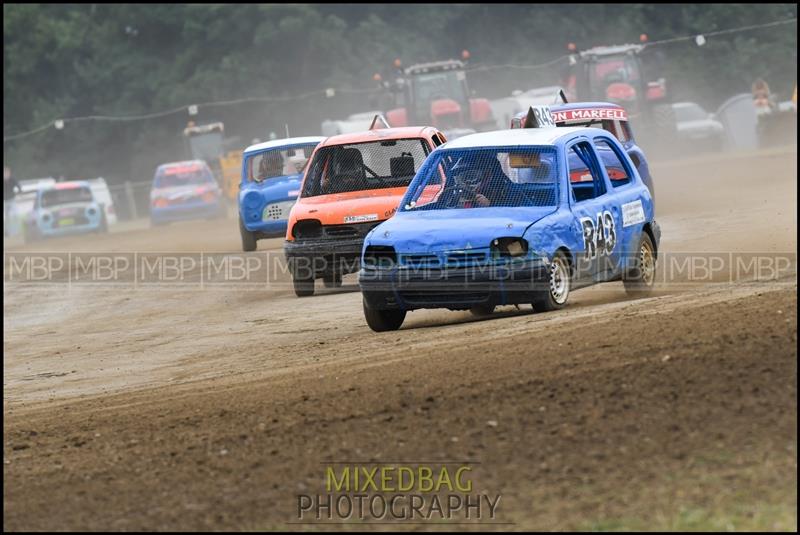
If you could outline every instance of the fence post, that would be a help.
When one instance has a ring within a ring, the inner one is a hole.
[[[130,181],[126,179],[125,184],[125,190],[130,214],[132,220],[138,219],[138,214],[134,195],[133,188]]]

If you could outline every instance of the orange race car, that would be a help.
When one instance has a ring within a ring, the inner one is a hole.
[[[292,275],[295,293],[299,297],[313,295],[315,280],[322,277],[326,287],[339,287],[343,275],[358,271],[362,246],[366,236],[375,226],[394,215],[407,187],[430,152],[446,141],[442,132],[432,127],[406,127],[398,128],[376,127],[377,120],[382,118],[376,116],[369,131],[331,136],[317,146],[306,169],[299,197],[289,216],[284,252]]]

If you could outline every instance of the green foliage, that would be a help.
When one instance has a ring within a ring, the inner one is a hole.
[[[373,72],[388,73],[396,56],[406,64],[457,57],[464,48],[471,50],[473,64],[538,64],[565,54],[565,44],[572,40],[581,47],[637,41],[641,32],[656,40],[796,17],[797,7],[792,4],[711,5],[609,4],[472,4],[450,5],[422,4],[318,4],[314,5],[194,4],[188,5],[4,4],[4,136],[26,131],[58,118],[92,115],[137,115],[197,103],[261,96],[290,97],[329,87],[362,89],[372,87]],[[61,174],[74,178],[103,175],[111,181],[148,179],[157,164],[185,157],[180,132],[189,116],[179,114],[145,121],[68,123],[63,131],[50,130],[18,141],[4,143],[4,157],[20,178]],[[733,94],[748,90],[755,77],[765,77],[775,91],[787,99],[796,80],[796,24],[709,39],[703,48],[689,41],[666,46],[667,61],[665,75],[676,98],[696,100],[711,109]],[[282,133],[287,123],[293,135],[318,134],[321,121],[373,108],[364,95],[339,94],[333,100],[320,97],[291,101],[202,108],[199,120],[224,120],[228,134],[239,136],[243,147],[254,137],[265,139],[271,131]],[[479,95],[496,99],[512,91],[557,83],[555,68],[535,71],[499,69],[470,75],[470,83]]]

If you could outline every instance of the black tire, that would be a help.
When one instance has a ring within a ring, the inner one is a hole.
[[[335,273],[326,273],[323,277],[324,286],[327,288],[340,288],[342,285],[342,274],[337,272]]]
[[[373,309],[368,306],[366,299],[362,298],[363,308],[365,318],[368,325],[374,332],[381,332],[398,330],[404,321],[407,311],[405,310],[385,310]]]
[[[470,308],[470,312],[477,317],[485,317],[490,315],[494,312],[495,306],[493,305],[475,305]]]
[[[293,285],[294,291],[297,297],[304,297],[313,296],[315,289],[315,280],[313,277],[307,278],[300,278],[295,274],[293,272]]]
[[[651,293],[655,283],[656,265],[656,255],[655,248],[650,237],[646,232],[642,232],[632,263],[631,269],[626,271],[623,277],[623,281],[626,292],[630,295],[638,297],[643,297]]]
[[[543,312],[555,310],[562,308],[567,302],[571,288],[572,282],[572,272],[568,257],[562,250],[558,250],[555,254],[550,264],[546,286],[535,290],[532,305],[536,312]]]
[[[239,226],[242,244],[243,251],[248,252],[255,251],[257,248],[257,239],[254,233],[246,229],[240,215],[239,220]]]

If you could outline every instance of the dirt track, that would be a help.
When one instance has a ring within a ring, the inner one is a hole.
[[[161,288],[4,284],[4,529],[287,529],[295,519],[296,493],[321,491],[321,462],[337,460],[478,460],[474,481],[503,497],[498,519],[506,529],[617,528],[621,527],[794,529],[796,524],[796,151],[776,150],[724,158],[704,157],[654,167],[666,281],[650,299],[628,300],[618,282],[575,292],[567,309],[546,315],[509,307],[487,320],[474,320],[467,312],[423,311],[410,314],[401,332],[376,335],[365,326],[352,277],[342,291],[320,290],[316,297],[296,300],[283,274],[250,292],[242,286]],[[98,238],[53,240],[44,247],[8,247],[6,251],[237,252],[239,244],[235,223],[177,224],[158,231],[143,229]],[[767,269],[758,281],[723,270],[701,281],[665,264],[673,253],[757,253],[790,258],[793,266],[771,281]],[[281,239],[260,242],[258,255],[280,254]]]

